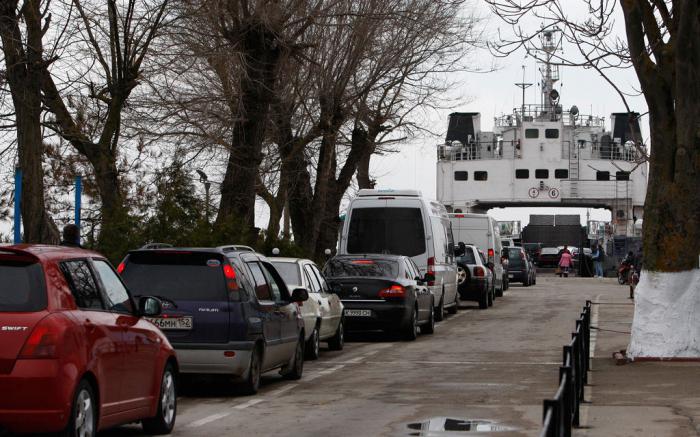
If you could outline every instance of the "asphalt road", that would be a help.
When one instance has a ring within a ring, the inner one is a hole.
[[[306,363],[303,380],[288,382],[275,373],[265,374],[260,394],[250,397],[235,395],[235,387],[223,379],[198,381],[180,398],[176,428],[173,436],[409,436],[462,436],[475,434],[473,423],[470,433],[468,421],[482,421],[479,429],[502,435],[537,435],[542,413],[542,400],[552,396],[557,386],[562,346],[570,340],[575,320],[586,300],[626,292],[626,288],[618,286],[611,280],[584,278],[560,278],[540,276],[537,285],[526,288],[516,284],[488,310],[480,310],[474,306],[464,306],[458,314],[437,325],[435,335],[422,335],[415,342],[397,341],[378,334],[351,338],[342,352],[323,350],[320,360]],[[101,437],[142,435],[139,427],[127,426],[101,433]],[[439,432],[445,425],[465,431]]]

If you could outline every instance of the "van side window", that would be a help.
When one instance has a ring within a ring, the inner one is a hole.
[[[448,258],[447,237],[442,221],[436,217],[431,217],[430,220],[432,231],[435,262],[449,262]]]
[[[454,239],[452,229],[452,225],[449,219],[442,219],[442,223],[446,233],[448,246],[448,262],[453,264],[454,260]]]
[[[259,301],[272,301],[272,295],[269,284],[267,282],[264,274],[258,262],[248,262],[247,265],[251,271],[252,275],[255,285],[255,293]]]
[[[68,281],[77,306],[82,309],[92,309],[103,310],[104,306],[94,277],[87,261],[88,260],[76,260],[74,261],[68,261],[61,264],[62,269]]]

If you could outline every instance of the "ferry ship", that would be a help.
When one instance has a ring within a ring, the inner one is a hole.
[[[610,209],[612,218],[609,234],[617,236],[640,236],[648,172],[637,113],[622,112],[610,114],[611,129],[607,130],[605,117],[582,114],[576,106],[565,108],[560,102],[560,95],[556,87],[559,77],[559,67],[552,60],[561,42],[554,31],[545,33],[541,40],[541,101],[537,104],[526,104],[524,91],[528,84],[515,84],[523,88],[523,104],[510,113],[495,117],[493,131],[481,131],[481,114],[477,112],[457,112],[450,114],[448,130],[444,144],[438,145],[437,176],[437,198],[452,212],[484,212],[495,207],[579,207]]]

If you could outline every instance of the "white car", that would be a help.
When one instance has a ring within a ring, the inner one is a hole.
[[[320,342],[327,341],[330,350],[342,350],[344,346],[344,332],[343,305],[338,296],[332,293],[323,275],[314,262],[307,259],[274,257],[269,259],[290,289],[302,287],[308,289],[309,299],[302,304],[300,308],[305,327],[306,339],[306,358],[313,360],[319,358],[320,348]]]

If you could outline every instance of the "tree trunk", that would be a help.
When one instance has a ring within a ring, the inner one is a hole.
[[[58,229],[46,210],[44,194],[43,170],[42,166],[44,147],[41,126],[41,72],[43,60],[42,27],[39,0],[31,0],[25,3],[22,17],[26,27],[26,48],[22,44],[23,39],[19,25],[20,18],[17,14],[17,1],[4,1],[0,7],[0,33],[7,71],[7,79],[11,93],[15,110],[19,166],[22,171],[22,181],[21,212],[24,230],[23,242],[57,244],[59,239]]]
[[[235,123],[231,150],[225,176],[221,188],[221,200],[216,224],[219,225],[240,220],[246,231],[250,231],[254,227],[255,211],[256,182],[262,157],[261,153],[266,131],[266,125],[269,120],[269,109],[274,97],[274,91],[278,66],[280,59],[280,51],[275,42],[275,35],[262,24],[258,24],[247,29],[243,44],[246,71],[243,76],[241,87],[240,105],[241,109],[240,120]]]

